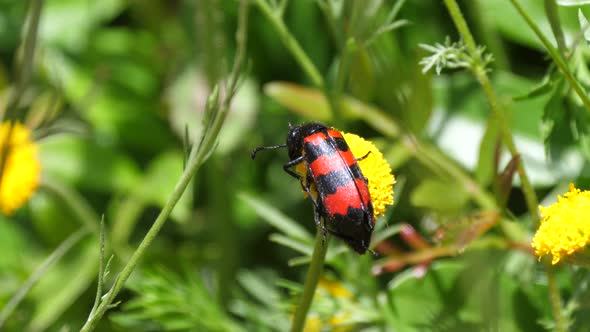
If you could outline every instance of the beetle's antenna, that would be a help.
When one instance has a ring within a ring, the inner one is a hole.
[[[257,152],[264,150],[273,150],[282,148],[286,148],[287,146],[286,144],[282,144],[282,145],[271,146],[263,147],[259,147],[254,149],[251,154],[251,158],[254,159],[255,159]]]

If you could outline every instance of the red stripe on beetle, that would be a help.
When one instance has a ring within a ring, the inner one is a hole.
[[[305,137],[303,141],[306,143],[309,143],[313,145],[317,146],[325,142],[327,137],[326,136],[323,132],[319,132],[306,137]]]
[[[348,213],[348,209],[353,208],[362,209],[369,205],[369,194],[367,184],[361,179],[355,179],[355,182],[351,181],[345,185],[338,187],[334,194],[327,195],[324,199],[324,204],[328,214],[332,216],[336,214],[345,215]]]
[[[343,138],[342,134],[338,131],[333,129],[328,129],[327,131],[330,136],[336,138]]]
[[[347,151],[342,151],[338,150],[338,153],[346,163],[349,166],[355,165],[357,162],[356,158],[354,156],[350,150],[349,148]]]
[[[365,207],[369,205],[370,201],[370,193],[369,191],[367,182],[363,179],[355,178],[356,183]]]
[[[355,165],[356,161],[350,152],[345,154],[321,155],[316,159],[309,165],[311,172],[316,180],[320,176],[329,174],[331,172],[339,170],[345,167],[349,167]],[[343,161],[347,163],[344,165]]]

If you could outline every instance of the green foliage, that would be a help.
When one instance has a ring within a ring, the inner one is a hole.
[[[17,118],[33,130],[42,166],[41,185],[34,197],[14,215],[0,217],[0,318],[0,331],[63,331],[84,328],[100,331],[287,331],[303,295],[305,272],[313,257],[315,228],[312,205],[305,197],[298,182],[284,173],[281,166],[289,160],[285,151],[265,152],[252,161],[250,153],[255,146],[284,144],[288,125],[317,120],[374,141],[393,168],[396,178],[395,205],[376,221],[371,248],[376,254],[357,255],[339,240],[326,235],[327,253],[323,272],[308,316],[308,331],[566,331],[585,331],[589,325],[589,275],[586,269],[564,265],[547,267],[534,256],[529,242],[536,228],[537,208],[529,203],[550,204],[569,182],[587,190],[590,155],[590,116],[586,91],[590,90],[589,0],[486,0],[446,1],[248,0],[247,22],[242,0],[152,1],[0,0],[0,105],[0,115]],[[42,2],[40,24],[36,32],[29,28],[34,5]],[[101,214],[104,218],[104,254],[101,250]]]
[[[182,275],[160,267],[153,270],[142,272],[129,283],[128,288],[137,296],[123,306],[124,313],[116,314],[112,318],[115,323],[125,328],[138,331],[242,331],[238,323],[227,314],[211,294],[199,276],[186,270]]]
[[[419,64],[423,66],[422,72],[426,74],[430,69],[435,68],[436,74],[440,75],[441,71],[446,68],[451,69],[456,69],[460,68],[465,69],[469,68],[473,66],[473,60],[467,52],[465,45],[461,42],[453,42],[447,37],[444,44],[437,43],[436,45],[432,46],[424,44],[418,46],[433,54],[422,59]],[[492,54],[485,54],[485,47],[480,46],[477,50],[478,56],[484,59],[484,66],[492,62],[493,61]]]

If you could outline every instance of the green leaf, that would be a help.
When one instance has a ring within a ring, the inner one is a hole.
[[[483,19],[497,29],[505,37],[514,42],[543,51],[544,49],[537,37],[512,5],[504,1],[492,0],[487,1],[479,1],[480,7],[480,13],[486,17]],[[519,0],[519,2],[526,11],[529,16],[538,24],[542,32],[546,36],[553,36],[550,25],[548,24],[544,10],[543,1],[535,0]],[[576,8],[560,8],[559,15],[563,31],[567,40],[574,39],[579,30]],[[568,1],[573,5],[573,0]],[[562,2],[569,0],[558,0]],[[558,4],[563,5],[563,3]]]
[[[403,106],[408,110],[401,113],[406,119],[405,123],[409,124],[412,133],[421,134],[427,125],[431,117],[434,108],[433,105],[433,96],[431,75],[425,75],[421,72],[419,67],[415,64],[410,81],[412,85],[408,89],[408,94],[406,104]]]
[[[270,97],[274,99],[280,104],[307,118],[322,121],[326,121],[332,119],[331,110],[329,104],[323,93],[318,90],[290,83],[280,82],[272,82],[266,84],[264,89],[266,94]],[[349,96],[342,96],[340,100],[340,108],[345,116],[352,119],[361,119],[374,128],[386,136],[393,137],[399,136],[400,129],[395,121],[382,110]]]
[[[412,192],[410,196],[410,200],[413,205],[417,207],[422,207],[444,212],[450,212],[458,210],[466,204],[469,198],[468,194],[457,182],[446,182],[436,179],[426,179],[419,184]]]
[[[332,117],[331,110],[328,102],[324,95],[317,90],[303,87],[298,85],[286,82],[269,82],[264,87],[264,93],[276,101],[283,106],[306,118],[321,121],[329,121]]]
[[[261,200],[253,195],[243,192],[238,194],[239,198],[247,203],[266,221],[271,225],[282,231],[286,235],[300,239],[312,243],[313,237],[305,229],[293,220],[287,217],[273,206]]]
[[[495,174],[494,175],[495,168],[494,168],[497,146],[500,143],[499,138],[499,131],[498,122],[491,117],[489,122],[488,120],[483,137],[479,146],[479,154],[475,174],[477,181],[482,187],[486,187],[487,185],[491,184]]]
[[[587,19],[583,13],[581,9],[579,9],[578,12],[578,17],[580,25],[580,29],[583,31],[584,37],[587,43],[590,43],[590,34],[589,23]],[[590,4],[590,1],[588,1],[588,4]]]

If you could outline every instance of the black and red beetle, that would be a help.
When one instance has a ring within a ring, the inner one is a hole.
[[[318,122],[312,122],[305,124],[291,127],[287,137],[286,144],[280,145],[256,148],[252,153],[253,160],[258,151],[284,148],[288,149],[290,161],[283,165],[284,170],[289,174],[300,180],[301,185],[314,204],[315,208],[315,223],[323,230],[341,239],[359,254],[364,254],[369,247],[371,235],[374,227],[374,214],[368,186],[368,180],[363,175],[357,161],[368,156],[356,159],[350,150],[348,145],[339,131]],[[305,174],[300,174],[291,168],[304,163],[306,170]],[[321,221],[322,216],[324,220],[323,225]]]

